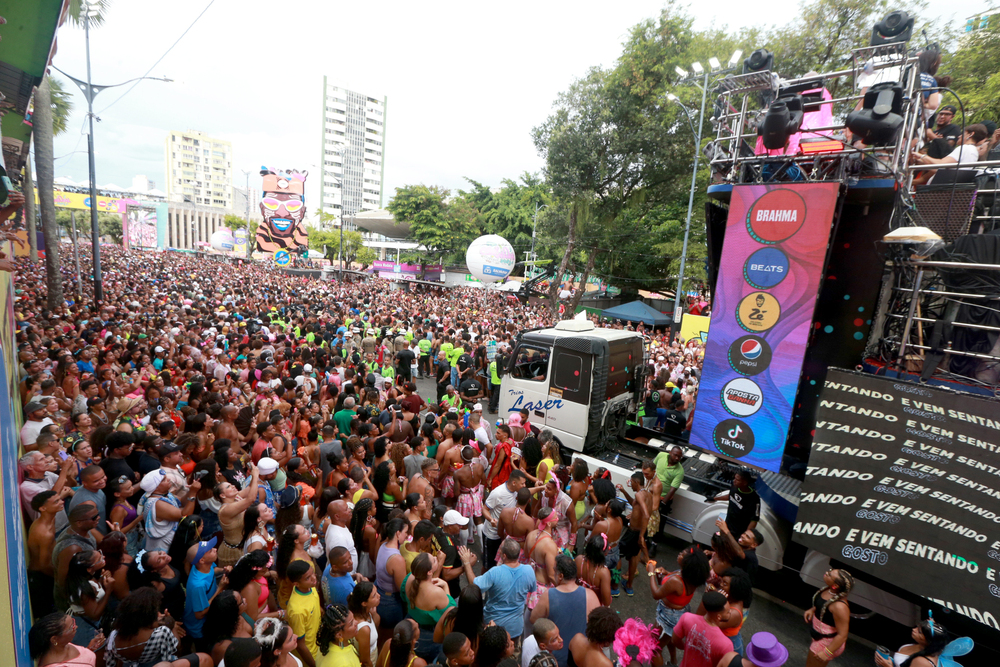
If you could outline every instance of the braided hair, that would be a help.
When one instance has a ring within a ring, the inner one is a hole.
[[[831,596],[829,600],[825,600],[821,606],[816,612],[816,617],[822,620],[830,605],[839,601],[846,601],[847,597],[854,585],[854,578],[850,573],[842,569],[838,569],[836,579],[837,591]],[[833,589],[828,586],[821,589],[820,594],[824,591]]]
[[[351,613],[346,606],[336,604],[326,605],[324,610],[317,636],[317,645],[320,651],[323,655],[327,654],[330,644],[338,641],[336,636],[341,633],[346,625]]]
[[[356,504],[351,517],[350,525],[350,529],[359,558],[362,552],[366,552],[364,534],[369,514],[373,505],[373,501],[369,498],[362,498]]]

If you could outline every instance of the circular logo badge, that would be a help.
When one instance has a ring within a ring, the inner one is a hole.
[[[749,454],[754,446],[754,434],[748,425],[739,419],[725,419],[715,427],[713,434],[713,443],[718,450],[729,457],[740,458]]]
[[[753,333],[761,333],[770,329],[778,322],[781,312],[780,304],[774,296],[765,292],[754,292],[742,299],[739,303],[737,309],[737,321],[742,328]]]
[[[779,284],[787,276],[789,269],[789,260],[783,251],[774,247],[765,247],[754,252],[747,260],[744,266],[744,277],[747,283],[758,289],[769,289]]]
[[[723,406],[730,414],[739,417],[748,417],[754,414],[762,407],[763,397],[761,389],[755,382],[747,378],[741,377],[732,380],[725,385],[720,393]]]
[[[274,262],[279,266],[287,266],[290,262],[291,258],[289,253],[285,250],[280,250],[274,253]]]
[[[756,200],[750,208],[747,219],[747,228],[752,237],[759,242],[766,244],[774,244],[786,240],[798,232],[805,220],[806,210],[804,199],[796,192],[786,189],[776,189],[768,192]]]
[[[771,361],[772,352],[768,343],[760,337],[748,335],[740,338],[731,344],[728,353],[728,360],[733,370],[744,376],[754,376],[767,369]]]

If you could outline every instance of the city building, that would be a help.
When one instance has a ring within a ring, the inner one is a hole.
[[[323,76],[323,172],[320,187],[321,210],[339,219],[343,216],[350,217],[362,211],[381,209],[383,202],[383,188],[387,97],[380,98],[334,86]],[[352,230],[356,227],[349,220],[345,225],[345,230]],[[327,223],[326,228],[333,228],[333,223]]]
[[[979,14],[973,16],[966,19],[963,36],[991,27],[995,27],[1000,19],[1000,9],[995,8],[986,10]]]
[[[171,131],[166,138],[166,183],[167,197],[170,202],[185,202],[193,205],[231,210],[233,205],[232,178],[232,166],[233,152],[231,142],[210,137],[200,131],[189,130],[185,131]]]
[[[241,218],[245,218],[249,209],[249,219],[258,223],[264,221],[260,211],[261,189],[251,187],[248,189],[233,186],[232,189],[233,214]]]

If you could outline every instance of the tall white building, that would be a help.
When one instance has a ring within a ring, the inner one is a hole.
[[[210,137],[200,131],[188,130],[184,131],[171,131],[166,138],[166,174],[168,201],[189,203],[203,206],[232,209],[233,200],[232,183],[232,166],[233,152],[231,142]]]
[[[380,98],[331,85],[325,75],[323,81],[323,175],[320,185],[321,209],[339,219],[342,215],[351,216],[362,211],[381,209],[384,199],[383,186],[387,97]],[[344,229],[354,229],[353,224],[348,223]]]

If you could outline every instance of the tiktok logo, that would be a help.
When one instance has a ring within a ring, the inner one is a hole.
[[[753,450],[755,442],[753,431],[746,423],[737,419],[726,419],[717,424],[713,433],[713,443],[720,453],[730,457],[739,458],[746,456]]]
[[[735,439],[739,437],[742,432],[742,427],[738,424],[731,429],[726,433],[730,438]]]

